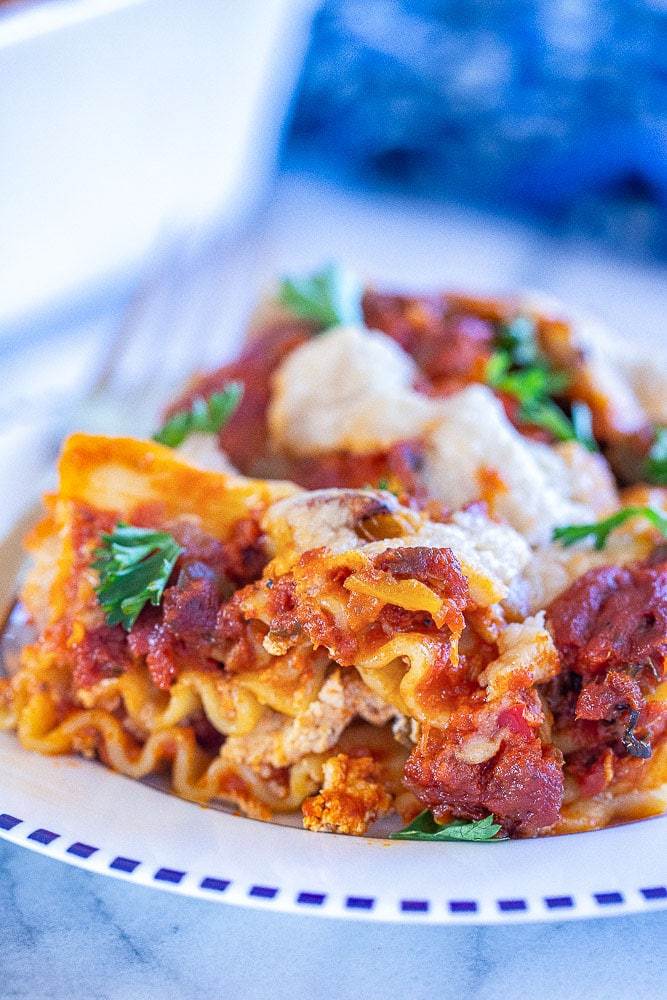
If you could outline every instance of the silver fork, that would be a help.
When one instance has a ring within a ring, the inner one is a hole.
[[[157,428],[163,407],[194,372],[223,363],[233,353],[256,292],[259,230],[255,226],[232,239],[203,238],[195,232],[186,240],[167,242],[166,248],[151,264],[121,321],[103,345],[99,360],[83,398],[68,419],[71,428],[103,433],[126,433],[137,437],[146,436]]]
[[[79,382],[76,394],[52,393],[50,399],[34,392],[23,400],[15,393],[5,415],[0,411],[0,537],[25,507],[53,484],[53,464],[63,438],[73,430],[147,437],[159,427],[162,408],[194,370],[220,365],[233,354],[258,292],[263,255],[262,215],[259,211],[256,217],[232,233],[193,232],[187,239],[164,240],[162,250],[152,258],[123,316],[105,336],[88,366],[91,375]],[[65,349],[74,352],[81,349],[70,338]],[[28,365],[30,354],[25,348],[21,355]]]

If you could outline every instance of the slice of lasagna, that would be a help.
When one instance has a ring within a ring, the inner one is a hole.
[[[376,488],[304,491],[291,484],[203,470],[158,443],[75,435],[64,445],[58,491],[47,500],[47,514],[28,540],[33,562],[21,596],[35,631],[12,678],[2,681],[2,716],[27,749],[49,754],[82,753],[136,779],[167,770],[174,792],[195,802],[224,801],[257,818],[302,809],[305,827],[361,835],[381,816],[396,813],[405,821],[427,806],[437,819],[494,817],[508,835],[529,836],[594,826],[663,810],[665,781],[664,618],[659,590],[666,578],[659,549],[646,562],[609,574],[594,568],[543,612],[518,613],[517,602],[533,560],[530,546],[518,532],[475,507],[435,518]],[[614,600],[627,642],[622,648],[599,621],[605,601]],[[139,567],[140,594],[126,589],[130,564]],[[111,557],[118,576],[108,580]]]

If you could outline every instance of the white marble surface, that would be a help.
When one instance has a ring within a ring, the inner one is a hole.
[[[0,996],[5,1000],[210,1000],[226,997],[327,998],[506,1000],[523,997],[541,1000],[654,1000],[665,995],[667,986],[667,911],[592,921],[461,928],[391,924],[292,916],[199,901],[95,875],[0,841]],[[336,186],[294,174],[283,175],[262,228],[256,231],[224,281],[216,279],[217,262],[209,260],[187,294],[200,295],[204,283],[217,285],[216,296],[207,295],[207,307],[181,310],[180,324],[211,323],[222,337],[238,325],[263,278],[282,270],[304,268],[334,257],[346,259],[377,281],[420,287],[462,286],[487,289],[538,288],[596,311],[629,335],[664,340],[663,318],[667,313],[667,281],[660,265],[622,262],[590,245],[566,243],[519,226],[458,209],[338,191]],[[70,377],[73,396],[83,381],[87,351],[91,358],[114,320],[108,318],[63,335],[58,349],[38,343],[18,345],[4,363],[16,394],[32,384],[25,372],[40,371],[42,394],[61,389]],[[0,432],[0,526],[21,507],[42,471],[52,438],[33,417],[4,424]]]
[[[0,967],[2,1000],[221,1000],[225,997],[337,1000],[344,998],[431,1000],[514,1000],[518,997],[542,1000],[657,1000],[665,995],[667,951],[667,913],[581,922],[479,928],[419,927],[286,916],[207,903],[96,876],[0,842]]]

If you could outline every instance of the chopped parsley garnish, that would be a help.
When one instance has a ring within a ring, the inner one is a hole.
[[[173,448],[178,447],[191,434],[196,432],[201,433],[217,434],[236,410],[243,395],[243,385],[240,381],[226,384],[222,391],[213,393],[207,398],[197,398],[193,401],[189,410],[178,411],[153,436],[153,440]]]
[[[590,451],[598,451],[598,446],[594,436],[593,427],[592,412],[590,408],[586,403],[579,401],[574,401],[571,406],[571,419],[575,435],[575,439],[585,446]]]
[[[647,458],[645,462],[643,471],[648,482],[659,485],[667,485],[667,427],[661,426],[655,429],[653,442]]]
[[[391,493],[398,498],[400,494],[400,487],[397,480],[391,480],[386,477],[380,477],[375,484],[367,483],[362,487],[365,490],[379,490]]]
[[[563,546],[568,546],[590,537],[594,539],[594,546],[596,550],[602,550],[611,532],[631,518],[637,516],[643,517],[652,523],[663,535],[667,538],[667,519],[652,508],[647,506],[629,506],[594,524],[575,525],[555,528],[553,532],[553,541],[560,541]]]
[[[456,820],[444,825],[438,824],[429,809],[422,812],[409,824],[395,833],[390,835],[392,839],[419,840],[449,842],[453,841],[486,842],[494,840],[502,840],[507,838],[497,836],[501,829],[500,824],[496,823],[492,814],[479,821]]]
[[[513,365],[521,367],[533,364],[540,360],[540,353],[535,340],[535,323],[527,316],[518,316],[512,321],[498,325],[495,340],[496,348],[509,354]]]
[[[518,416],[522,422],[544,428],[559,441],[578,441],[590,450],[598,450],[593,437],[590,411],[584,403],[573,403],[571,420],[552,398],[562,395],[570,381],[565,373],[554,370],[541,352],[535,340],[535,328],[531,320],[525,317],[518,317],[510,323],[500,325],[495,338],[495,349],[487,364],[486,381],[492,388],[514,398],[520,405]]]
[[[323,330],[339,325],[364,325],[361,303],[363,287],[353,274],[336,263],[332,263],[321,271],[301,278],[288,277],[284,278],[279,289],[278,300],[280,304],[288,308],[301,318],[317,323]]]
[[[487,379],[490,385],[513,396],[523,406],[529,406],[550,396],[558,394],[567,387],[568,378],[562,374],[555,372],[544,362],[535,363],[522,368],[513,368],[512,356],[506,351],[498,350],[493,353],[487,365]]]
[[[183,550],[169,533],[140,528],[119,521],[111,534],[101,534],[102,545],[94,553],[95,559],[91,567],[99,573],[99,583],[95,588],[99,602],[107,616],[107,625],[121,624],[127,632],[132,628],[145,604],[149,601],[153,606],[158,606],[177,559]]]
[[[565,441],[578,440],[575,428],[560,407],[547,397],[528,402],[522,406],[519,415],[526,422],[542,428],[550,433],[559,441]]]

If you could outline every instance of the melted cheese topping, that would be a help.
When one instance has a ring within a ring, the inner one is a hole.
[[[360,550],[371,557],[390,548],[420,546],[451,549],[458,559],[469,583],[472,599],[481,607],[487,607],[507,597],[512,583],[530,560],[530,550],[524,539],[509,527],[495,523],[480,513],[458,512],[450,523],[433,522],[400,505],[392,495],[381,491],[361,491],[332,489],[300,494],[271,505],[264,516],[263,525],[271,541],[273,550],[281,553],[272,565],[275,571],[284,572],[309,550],[325,548],[333,554]],[[366,526],[376,518],[375,529],[385,528],[388,536],[374,539]]]
[[[380,332],[357,327],[336,327],[318,335],[297,348],[286,358],[273,377],[271,402],[268,417],[271,436],[277,447],[297,454],[308,455],[334,450],[343,450],[361,454],[384,450],[395,441],[420,435],[433,416],[431,402],[411,389],[417,372],[415,363],[391,338]]]
[[[268,419],[273,442],[280,449],[302,455],[344,450],[360,455],[385,450],[394,442],[420,436],[427,442],[427,458],[424,476],[430,493],[455,510],[479,498],[488,502],[491,515],[506,522],[535,545],[547,543],[555,526],[592,520],[618,505],[612,477],[603,463],[576,444],[555,448],[528,440],[512,426],[490,388],[476,384],[447,399],[430,399],[412,389],[416,374],[416,364],[388,335],[357,327],[338,327],[323,333],[297,348],[287,357],[274,375]]]
[[[505,521],[534,544],[549,542],[554,526],[583,523],[594,518],[594,510],[571,499],[571,483],[568,468],[562,458],[549,446],[527,441],[508,421],[499,402],[488,387],[472,384],[462,392],[439,403],[440,421],[428,438],[427,460],[424,475],[430,492],[455,509],[480,498],[487,502],[492,515]]]

